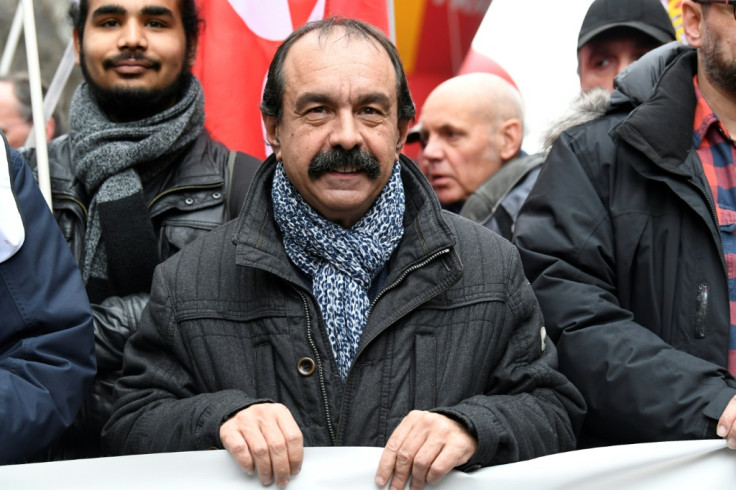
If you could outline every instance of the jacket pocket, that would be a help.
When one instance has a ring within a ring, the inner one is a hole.
[[[258,398],[267,398],[274,401],[281,400],[279,393],[274,362],[273,347],[270,343],[263,343],[253,346],[254,356],[255,371],[254,375],[256,392]]]
[[[414,392],[414,409],[421,410],[428,410],[436,407],[437,352],[436,340],[434,336],[430,334],[416,334],[414,338],[414,346],[412,371]]]

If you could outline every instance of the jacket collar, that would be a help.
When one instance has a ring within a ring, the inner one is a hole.
[[[295,267],[291,265],[282,244],[281,234],[274,220],[271,199],[271,185],[275,168],[275,157],[270,155],[256,173],[235,227],[232,239],[236,247],[236,264],[244,266],[256,267],[267,270],[297,284],[301,282]],[[402,155],[400,159],[402,167],[401,175],[406,197],[406,208],[404,218],[404,235],[394,256],[390,259],[387,283],[394,281],[404,270],[427,259],[442,250],[452,248],[455,244],[455,237],[442,216],[442,211],[439,203],[429,184],[421,174],[414,162]]]
[[[649,53],[617,79],[617,90],[611,95],[612,111],[623,105],[632,104],[636,106],[621,124],[612,131],[664,170],[684,176],[692,176],[691,159],[687,158],[692,146],[693,123],[695,104],[695,96],[692,79],[696,71],[697,57],[695,49],[674,42]]]
[[[166,172],[168,176],[156,193],[168,189],[192,185],[203,186],[223,183],[222,165],[212,159],[209,147],[212,140],[205,129],[191,144],[182,150],[181,161],[173,164],[175,167],[173,172]],[[62,135],[49,143],[49,168],[54,192],[75,197],[87,203],[86,193],[83,186],[78,182],[72,171],[70,163],[71,159],[70,144],[68,135]],[[35,160],[35,152],[30,150],[24,154],[32,161]]]

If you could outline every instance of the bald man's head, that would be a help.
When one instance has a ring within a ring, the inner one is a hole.
[[[422,150],[419,160],[420,167],[429,180],[442,203],[448,205],[464,201],[507,162],[519,155],[523,137],[523,106],[521,97],[517,89],[499,76],[486,73],[473,73],[452,78],[442,83],[431,92],[422,108],[420,120],[420,139]]]

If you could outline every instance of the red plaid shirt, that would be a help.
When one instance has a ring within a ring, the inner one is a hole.
[[[698,85],[697,75],[693,80],[697,101],[694,120],[693,142],[699,157],[709,185],[715,206],[723,246],[728,277],[730,308],[730,334],[728,350],[728,368],[732,375],[736,376],[736,163],[736,147],[728,131],[723,125],[702,95]]]

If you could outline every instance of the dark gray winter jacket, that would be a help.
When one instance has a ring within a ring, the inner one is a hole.
[[[383,446],[396,426],[411,409],[433,410],[458,420],[478,439],[478,450],[468,465],[505,463],[571,449],[575,444],[575,431],[585,407],[576,389],[556,369],[555,347],[545,338],[541,314],[514,247],[498,235],[466,219],[442,211],[432,190],[411,161],[402,159],[402,177],[407,198],[404,237],[389,262],[385,283],[373,302],[354,362],[343,385],[335,363],[316,300],[287,256],[272,215],[270,188],[274,166],[272,156],[259,171],[238,220],[216,229],[157,268],[151,298],[139,328],[126,349],[124,372],[116,387],[116,409],[102,436],[112,454],[192,450],[220,447],[219,427],[230,415],[256,402],[275,401],[287,405],[302,431],[306,446],[355,445]]]

